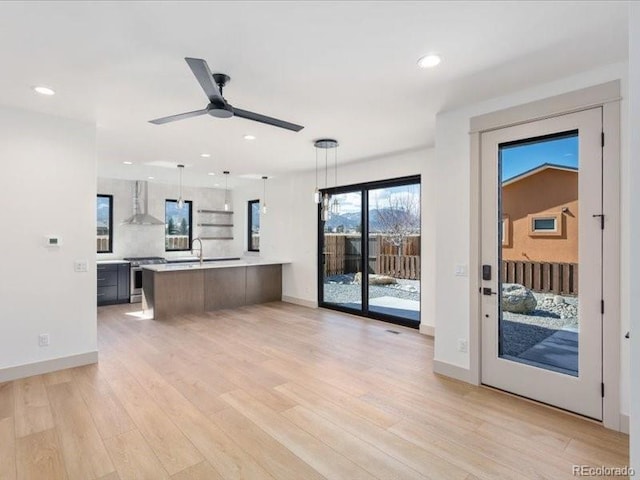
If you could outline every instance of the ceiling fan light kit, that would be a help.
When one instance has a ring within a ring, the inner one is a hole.
[[[206,95],[210,103],[203,109],[151,120],[149,122],[153,124],[159,125],[185,119],[208,114],[217,118],[229,118],[234,116],[270,125],[297,132],[303,129],[303,126],[257,113],[233,107],[223,96],[223,89],[229,83],[230,79],[228,75],[220,73],[211,73],[206,60],[187,57],[185,59]]]

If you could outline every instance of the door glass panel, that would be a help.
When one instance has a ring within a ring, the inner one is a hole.
[[[394,316],[411,321],[419,322],[420,318],[420,183],[407,185],[372,189],[368,191],[368,259],[369,277],[367,297],[370,312]]]
[[[499,186],[498,217],[501,221],[498,227],[499,245],[499,352],[501,358],[578,377],[578,350],[580,333],[578,275],[578,236],[579,202],[578,193],[579,171],[578,131],[571,131],[556,135],[503,144],[499,147]]]
[[[323,302],[340,307],[362,311],[362,283],[361,279],[362,257],[361,235],[362,227],[362,195],[360,191],[349,192],[331,195],[329,199],[329,217],[324,223],[323,233],[324,237],[322,256],[323,256]]]

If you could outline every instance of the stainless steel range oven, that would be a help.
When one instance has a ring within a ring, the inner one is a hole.
[[[152,264],[161,264],[166,263],[166,259],[159,257],[130,257],[123,260],[130,262],[130,303],[137,303],[142,301],[142,266]]]

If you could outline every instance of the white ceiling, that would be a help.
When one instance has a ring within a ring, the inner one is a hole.
[[[0,3],[0,103],[93,122],[98,124],[98,171],[101,176],[135,179],[153,176],[159,181],[177,181],[176,163],[186,163],[185,184],[213,186],[220,178],[206,175],[228,169],[234,178],[243,175],[276,175],[315,167],[314,139],[333,136],[340,141],[339,160],[345,162],[433,145],[436,112],[464,103],[498,95],[627,58],[627,2],[601,2],[327,2],[33,2]],[[147,123],[149,119],[204,108],[208,101],[184,60],[185,56],[204,58],[214,72],[224,72],[232,78],[224,93],[231,105],[304,125],[305,129],[296,133],[237,118],[221,119],[204,116],[160,126]],[[442,64],[433,70],[420,70],[415,64],[420,55],[434,51],[443,55]],[[37,96],[29,87],[42,84],[53,87],[58,93],[52,97]],[[252,143],[241,138],[248,132],[258,137]],[[200,158],[202,152],[211,153],[211,159]]]

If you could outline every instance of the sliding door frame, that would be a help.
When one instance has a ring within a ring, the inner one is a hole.
[[[392,323],[418,329],[420,324],[420,318],[417,322],[399,317],[369,310],[369,281],[368,277],[369,261],[369,229],[368,220],[369,204],[368,191],[388,187],[396,187],[416,184],[420,185],[420,196],[422,200],[421,175],[412,175],[397,178],[326,188],[320,190],[321,197],[325,192],[330,195],[357,192],[361,193],[361,257],[360,261],[361,281],[361,302],[362,308],[358,310],[352,309],[329,303],[324,301],[324,222],[321,218],[322,203],[318,204],[317,213],[317,287],[318,303],[320,307]],[[420,208],[420,234],[422,237],[422,208]],[[422,287],[422,270],[420,274],[420,282]],[[420,298],[422,298],[422,288],[420,288]],[[420,308],[419,319],[422,313]]]

